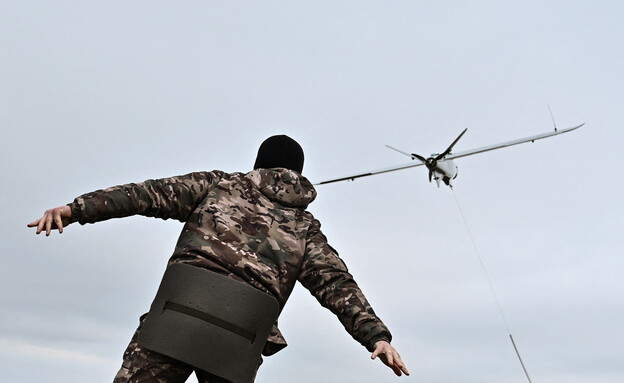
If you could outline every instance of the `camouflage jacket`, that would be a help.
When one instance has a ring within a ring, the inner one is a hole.
[[[165,219],[177,219],[185,224],[169,263],[182,262],[210,269],[247,283],[274,296],[282,309],[298,280],[324,306],[335,314],[352,337],[371,351],[375,342],[381,340],[391,341],[391,334],[375,313],[337,253],[329,244],[320,229],[321,225],[306,208],[316,198],[316,192],[311,183],[297,172],[279,168],[254,170],[248,173],[196,172],[187,175],[116,186],[79,196],[71,203],[72,221],[84,224],[137,214]],[[287,346],[275,323],[263,353],[269,356]]]

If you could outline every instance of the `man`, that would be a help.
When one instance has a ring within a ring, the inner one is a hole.
[[[249,285],[274,297],[282,309],[297,280],[339,318],[347,331],[372,353],[371,359],[379,358],[399,376],[410,373],[391,343],[391,334],[372,309],[343,262],[320,230],[320,224],[306,208],[316,198],[316,190],[302,174],[304,155],[299,143],[284,135],[269,137],[260,146],[253,171],[247,173],[199,172],[186,175],[117,186],[82,195],[67,205],[47,210],[41,218],[29,224],[39,234],[45,230],[47,236],[56,228],[61,234],[65,226],[74,222],[85,224],[137,214],[165,219],[173,218],[185,223],[169,265],[181,263],[203,268]],[[137,341],[144,317],[124,355],[123,364],[113,383],[165,383],[184,382],[194,370],[200,382],[220,382],[224,380],[204,370],[145,348]],[[265,356],[272,355],[287,346],[275,322],[262,351]]]

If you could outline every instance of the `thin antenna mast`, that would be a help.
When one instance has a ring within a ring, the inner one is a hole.
[[[548,104],[548,108],[550,113],[551,118],[553,122],[555,133],[557,130],[557,128],[553,113],[552,112],[552,111],[549,105]]]

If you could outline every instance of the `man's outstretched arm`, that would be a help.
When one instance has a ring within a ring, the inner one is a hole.
[[[371,359],[375,359],[379,357],[383,363],[392,369],[397,376],[401,376],[402,374],[409,375],[409,371],[406,366],[403,362],[399,354],[393,346],[389,343],[385,341],[379,341],[375,343],[375,350],[371,356]]]
[[[40,234],[44,230],[46,233],[48,237],[53,229],[57,229],[61,233],[63,232],[63,228],[71,223],[71,219],[72,215],[70,207],[66,205],[53,208],[45,211],[44,215],[40,218],[28,224],[27,227],[36,227],[37,229],[36,234]]]
[[[390,343],[392,336],[389,330],[377,316],[345,265],[333,248],[327,244],[327,240],[320,230],[320,223],[316,219],[309,231],[306,253],[300,272],[299,279],[300,283],[312,293],[322,305],[334,313],[352,336],[372,353],[371,358],[375,359],[378,357],[399,376],[409,373],[399,354]]]
[[[53,229],[58,229],[61,234],[64,226],[74,222],[82,224],[99,222],[113,218],[120,218],[135,215],[140,215],[165,219],[173,218],[183,222],[205,196],[211,186],[221,173],[213,172],[194,172],[186,175],[145,181],[141,183],[134,183],[115,186],[81,195],[68,205],[47,210],[40,219],[28,224],[28,227],[37,227],[37,235],[44,231],[48,237]]]

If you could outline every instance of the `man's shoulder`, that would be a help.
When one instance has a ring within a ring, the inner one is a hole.
[[[180,177],[187,177],[195,179],[205,179],[213,181],[218,181],[224,179],[228,179],[239,178],[245,175],[241,172],[228,172],[221,170],[216,169],[214,170],[210,170],[194,171]]]

